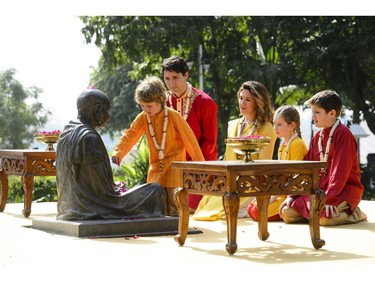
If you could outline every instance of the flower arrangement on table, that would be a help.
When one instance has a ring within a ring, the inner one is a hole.
[[[54,149],[53,144],[57,143],[59,137],[61,132],[60,130],[55,130],[51,131],[39,131],[35,133],[34,132],[34,137],[39,141],[43,143],[47,144],[47,151],[54,151]]]

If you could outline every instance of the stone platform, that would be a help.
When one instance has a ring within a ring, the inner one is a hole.
[[[177,234],[178,224],[178,217],[149,218],[126,220],[121,219],[101,220],[62,221],[51,217],[44,217],[42,218],[37,218],[32,220],[31,228],[51,233],[82,238],[107,238],[118,237],[141,236],[149,236],[172,235]],[[202,233],[201,231],[193,230],[195,229],[189,230],[189,234]]]

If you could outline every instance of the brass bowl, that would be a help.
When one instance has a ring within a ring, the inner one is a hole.
[[[40,142],[47,144],[47,148],[46,151],[54,151],[54,149],[53,145],[58,142],[59,135],[38,135],[34,137]]]
[[[241,155],[245,155],[243,161],[246,162],[254,162],[251,156],[252,153],[258,152],[268,145],[269,145],[270,141],[270,137],[259,137],[255,138],[245,137],[231,137],[233,138],[229,138],[225,139],[225,142],[228,147],[234,152]]]

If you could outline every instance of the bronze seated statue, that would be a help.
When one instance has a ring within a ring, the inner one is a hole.
[[[57,220],[82,220],[105,219],[161,217],[166,215],[165,195],[163,187],[156,183],[148,183],[130,188],[128,192],[120,192],[121,186],[115,184],[108,154],[102,139],[96,129],[104,125],[109,118],[110,100],[103,92],[97,89],[87,89],[80,94],[77,100],[78,120],[71,121],[66,125],[59,138],[56,150],[56,174],[58,194],[58,201],[57,205],[58,211]]]

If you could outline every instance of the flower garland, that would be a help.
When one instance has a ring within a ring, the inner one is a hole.
[[[278,159],[281,160],[287,160],[287,158],[289,150],[290,145],[293,140],[297,137],[298,137],[298,136],[297,132],[294,132],[286,144],[286,149],[284,153],[284,157],[283,158],[285,159],[282,159],[282,148],[284,144],[284,140],[280,145],[278,151]]]
[[[163,129],[162,140],[161,145],[158,144],[156,139],[154,130],[152,126],[151,119],[148,113],[147,115],[146,113],[150,134],[152,138],[154,145],[158,152],[159,162],[160,162],[159,167],[159,171],[162,172],[164,171],[163,165],[164,153],[166,137],[168,120],[168,110],[166,106],[164,109],[164,116]]]
[[[321,129],[320,132],[319,136],[318,145],[320,160],[321,161],[327,162],[330,148],[331,143],[333,134],[335,130],[340,123],[340,121],[341,120],[337,119],[334,124],[329,134],[327,143],[325,153],[323,153],[322,139],[323,135],[323,130],[325,129]],[[326,169],[321,169],[321,173],[325,173]]]
[[[192,90],[192,86],[191,84],[187,82],[187,95],[186,102],[183,107],[183,112],[182,116],[186,121],[191,108],[191,104]],[[171,108],[174,109],[172,101],[172,95],[169,91],[169,103]]]
[[[245,119],[244,115],[240,121],[239,126],[239,128],[237,130],[237,137],[241,137],[241,135],[245,128],[243,128],[245,123]],[[257,128],[257,121],[255,121],[254,124],[249,133],[248,136],[250,136],[254,134]],[[239,160],[241,159],[241,155],[237,154],[237,159]]]
[[[239,129],[237,131],[237,137],[241,137],[241,135],[245,128],[243,128],[244,123],[245,121],[245,117],[243,116],[239,124]],[[257,128],[257,123],[258,125],[257,121],[255,121],[253,126],[250,131],[248,135],[253,135]]]

